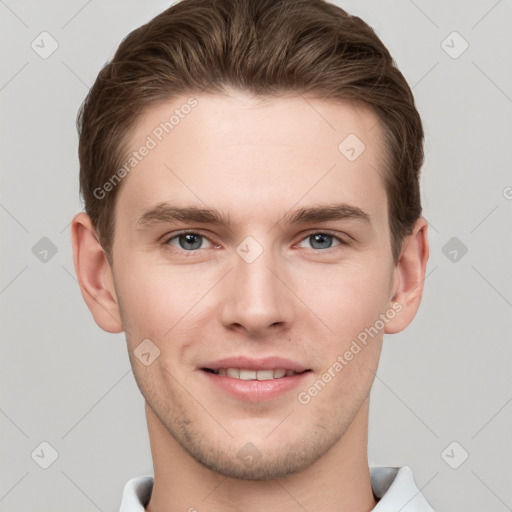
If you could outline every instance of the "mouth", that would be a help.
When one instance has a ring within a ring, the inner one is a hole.
[[[285,397],[301,384],[312,374],[313,370],[291,360],[277,357],[270,357],[259,359],[253,359],[245,357],[232,357],[209,363],[197,368],[206,379],[206,383],[234,398],[246,402],[260,402]]]
[[[289,369],[282,368],[258,370],[238,368],[221,368],[217,369],[207,368],[202,368],[203,371],[220,376],[224,376],[229,378],[248,381],[253,380],[263,381],[268,380],[281,379],[285,377],[289,377],[295,375],[299,375],[311,371],[310,368],[299,372]]]

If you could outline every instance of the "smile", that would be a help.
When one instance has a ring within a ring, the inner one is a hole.
[[[304,372],[295,372],[294,370],[276,369],[255,370],[239,368],[226,368],[212,369],[204,368],[205,371],[221,376],[225,376],[233,379],[246,380],[256,380],[260,381],[278,379],[299,374]]]

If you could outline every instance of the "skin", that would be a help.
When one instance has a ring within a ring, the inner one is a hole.
[[[89,217],[83,212],[74,217],[72,227],[74,262],[82,293],[99,327],[109,332],[125,331],[133,372],[146,402],[145,407],[155,473],[153,493],[146,511],[157,512],[195,509],[220,512],[240,510],[241,502],[245,511],[369,511],[376,505],[370,486],[367,449],[369,395],[380,356],[383,334],[402,331],[412,320],[420,303],[428,255],[427,222],[421,217],[403,243],[398,263],[392,259],[386,195],[382,179],[384,164],[381,127],[374,112],[366,108],[298,96],[262,100],[231,89],[226,95],[197,95],[198,105],[124,179],[117,199],[112,267],[108,262]],[[261,357],[275,354],[301,363],[311,370],[297,389],[267,402],[247,402],[231,397],[213,386],[199,369],[207,362],[234,355]],[[304,406],[296,396],[316,382],[361,333],[391,308],[394,301],[402,310]],[[230,219],[231,226],[183,221],[161,221],[139,230],[136,222],[145,211],[164,201],[179,206],[218,209]],[[284,215],[304,207],[329,205],[341,202],[366,212],[370,222],[352,218],[289,225]],[[141,146],[155,127],[188,99],[184,96],[152,108],[139,122],[130,140],[133,151]],[[337,149],[348,134],[356,134],[367,148],[353,163]],[[264,250],[256,260],[248,264],[235,250],[247,236],[253,237]],[[133,352],[147,338],[159,349],[160,355],[146,367]],[[191,244],[174,235],[181,229],[200,235]],[[258,461],[250,463],[238,454],[246,445]],[[334,236],[318,241],[312,235],[320,233]]]

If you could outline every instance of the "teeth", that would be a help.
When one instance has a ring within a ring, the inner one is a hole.
[[[276,379],[297,374],[297,371],[281,369],[257,370],[259,371],[254,370],[234,368],[222,368],[214,371],[214,373],[222,376],[226,376],[242,380],[259,380],[259,381]]]
[[[257,371],[256,376],[257,380],[270,380],[275,378],[275,371],[273,370],[261,370]]]
[[[257,375],[257,372],[252,370],[248,370],[240,369],[239,373],[241,381],[242,380],[252,380],[256,379]]]

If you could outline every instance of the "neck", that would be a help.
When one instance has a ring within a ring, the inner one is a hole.
[[[367,455],[368,400],[341,439],[322,457],[302,471],[277,480],[263,481],[238,480],[213,472],[192,458],[172,437],[146,403],[146,414],[154,467],[154,484],[150,502],[146,508],[146,512],[204,511],[213,512],[235,512],[243,508],[245,512],[289,512],[299,510],[334,512],[369,512],[376,504],[372,493]]]

